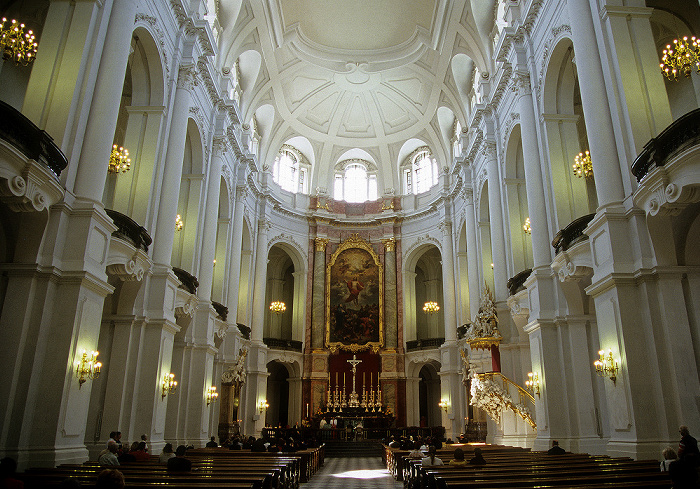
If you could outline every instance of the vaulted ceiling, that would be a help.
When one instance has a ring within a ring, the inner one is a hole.
[[[417,147],[428,144],[442,165],[449,165],[452,128],[455,118],[465,122],[473,66],[487,72],[496,0],[348,0],[342,1],[314,0],[220,0],[219,17],[223,30],[221,40],[223,69],[239,60],[243,93],[241,107],[247,121],[255,114],[261,136],[260,161],[270,164],[282,144],[292,139],[313,165],[312,187],[330,187],[335,162],[350,150],[358,148],[367,152],[379,169],[380,189],[400,188],[398,181],[398,162]]]

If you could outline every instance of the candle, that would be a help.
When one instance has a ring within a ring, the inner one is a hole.
[[[309,418],[309,403],[306,403],[306,417]]]
[[[336,376],[335,383],[337,389],[338,383],[338,372],[336,372]]]

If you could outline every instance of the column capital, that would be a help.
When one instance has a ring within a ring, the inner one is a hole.
[[[228,140],[226,137],[218,136],[213,138],[212,149],[213,156],[220,157],[229,150]]]
[[[330,240],[327,238],[318,237],[314,239],[315,243],[315,250],[318,252],[323,252],[325,251],[326,247]]]
[[[522,70],[516,70],[513,77],[514,83],[514,87],[520,96],[526,96],[532,94],[532,90],[531,86],[530,75],[528,71]]]
[[[452,222],[446,219],[439,222],[438,226],[442,233],[443,237],[449,236],[451,233],[452,226]]]
[[[482,143],[480,148],[482,155],[490,160],[497,159],[496,142],[492,140],[486,139]]]
[[[179,89],[181,88],[190,91],[197,85],[196,68],[194,64],[188,64],[180,66],[178,74],[177,87]]]
[[[246,199],[248,192],[247,186],[243,185],[240,185],[236,187],[236,201],[241,202],[242,202]]]
[[[382,239],[381,241],[383,244],[385,248],[385,252],[394,252],[395,250],[396,241],[395,238],[391,237],[391,238]]]
[[[265,218],[261,218],[258,222],[258,229],[260,233],[265,234],[270,230],[272,224],[270,220]]]

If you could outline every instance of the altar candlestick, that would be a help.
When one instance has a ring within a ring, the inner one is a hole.
[[[306,403],[306,417],[309,418],[309,403]]]

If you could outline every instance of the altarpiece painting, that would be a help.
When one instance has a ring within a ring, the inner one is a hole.
[[[326,270],[326,346],[332,351],[343,350],[355,352],[371,349],[376,352],[383,346],[383,267],[371,244],[354,234],[342,243],[332,256]]]

